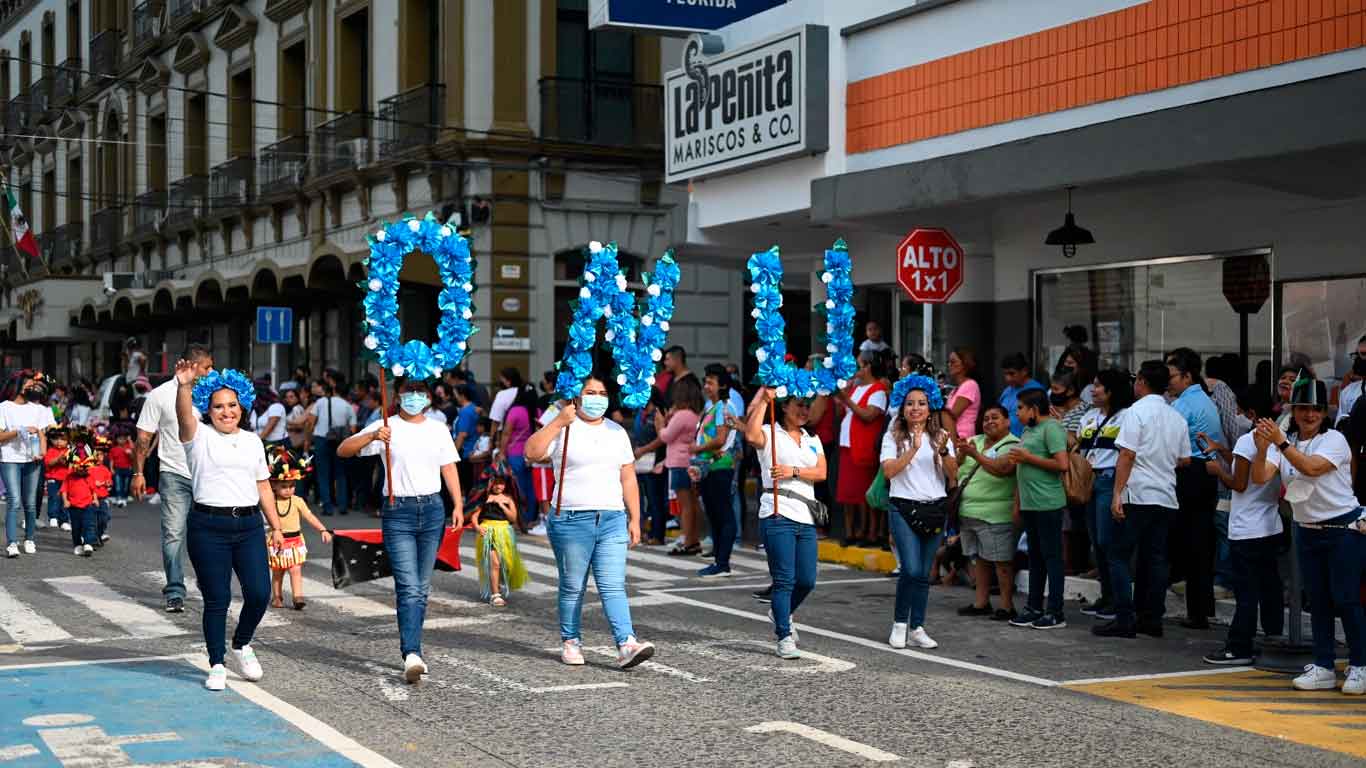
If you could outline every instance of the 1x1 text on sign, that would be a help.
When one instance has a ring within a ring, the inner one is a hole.
[[[963,249],[946,230],[935,228],[918,228],[909,234],[897,248],[897,274],[898,282],[913,300],[922,303],[944,303],[963,284]]]

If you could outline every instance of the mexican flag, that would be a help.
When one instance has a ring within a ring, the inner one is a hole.
[[[27,219],[24,215],[17,198],[8,184],[5,191],[6,201],[10,215],[11,231],[17,250],[27,254],[30,259],[38,257],[39,251],[36,240],[30,229]]]

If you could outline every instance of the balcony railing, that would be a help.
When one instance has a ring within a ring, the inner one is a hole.
[[[5,113],[5,129],[7,134],[11,136],[26,135],[30,133],[30,96],[26,93],[21,93],[10,100],[7,105]]]
[[[135,5],[133,12],[133,22],[132,26],[133,38],[132,44],[135,48],[155,40],[159,35],[159,7],[161,2],[145,1]]]
[[[169,190],[166,219],[168,226],[183,227],[192,223],[203,215],[204,207],[208,189],[208,175],[191,175],[172,183]]]
[[[155,233],[166,210],[168,197],[167,190],[154,190],[139,195],[135,198],[133,212],[133,235],[138,236],[143,236]]]
[[[123,209],[119,207],[108,207],[95,212],[91,222],[91,231],[90,252],[97,254],[103,254],[113,252],[123,238]]]
[[[249,155],[236,157],[213,168],[211,172],[208,199],[208,208],[211,214],[218,215],[238,209],[254,199],[255,158]]]
[[[53,93],[53,106],[58,107],[65,107],[73,100],[80,89],[82,71],[82,59],[75,57],[66,59],[55,71],[55,79]]]
[[[370,160],[370,115],[362,112],[351,112],[335,118],[317,127],[314,132],[315,166],[317,176],[323,176],[340,171],[354,169],[368,164]]]
[[[113,81],[108,79],[117,75],[120,65],[121,42],[122,32],[116,29],[108,29],[92,37],[90,44],[90,60],[91,80],[93,85],[101,87]]]
[[[292,191],[296,189],[307,176],[308,168],[309,136],[304,135],[290,137],[263,148],[260,155],[257,176],[259,194],[262,198]]]
[[[380,102],[377,120],[378,144],[378,155],[382,160],[412,148],[433,145],[437,140],[445,112],[445,89],[443,85],[427,85],[423,84]]]
[[[198,18],[207,5],[207,0],[169,0],[169,21],[172,26],[178,29],[188,25]]]
[[[81,254],[83,243],[83,233],[84,225],[80,222],[73,222],[56,227],[45,235],[43,256],[53,271],[63,266],[74,263]]]
[[[610,81],[561,78],[544,78],[540,80],[541,103],[541,135],[544,139],[623,147],[658,148],[663,146],[662,86]]]
[[[53,82],[50,76],[44,76],[32,84],[29,91],[30,103],[30,111],[29,115],[30,125],[35,125],[42,121],[52,106],[52,90]]]

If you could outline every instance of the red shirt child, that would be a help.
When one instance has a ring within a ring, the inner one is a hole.
[[[45,474],[47,480],[61,483],[66,480],[70,472],[67,462],[67,448],[64,440],[60,447],[50,444],[44,458]]]
[[[97,505],[97,484],[91,477],[89,473],[72,473],[62,482],[61,493],[68,508],[84,509]]]
[[[121,442],[113,446],[109,452],[109,457],[112,465],[115,470],[128,470],[133,468],[133,459],[131,449]]]
[[[109,468],[101,463],[90,468],[88,472],[88,477],[94,486],[96,498],[102,500],[109,496],[112,489],[113,476]]]

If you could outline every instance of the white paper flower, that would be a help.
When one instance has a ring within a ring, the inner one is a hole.
[[[619,386],[623,386],[627,383],[627,378],[625,374],[619,374],[616,379]]]
[[[402,364],[396,363],[391,366],[391,371],[393,375],[398,376],[402,376],[405,370]]]
[[[823,361],[823,366],[828,369],[833,368],[834,364],[833,358],[826,357]]]
[[[443,225],[440,230],[441,237],[449,237],[452,235],[452,231],[449,226]]]
[[[750,291],[755,294],[759,293],[761,289],[759,282],[755,282],[750,284]]]
[[[825,305],[827,309],[834,309],[836,305],[834,301],[827,299]]]
[[[652,386],[656,383],[656,378],[652,373],[647,379],[647,383]]]
[[[640,321],[642,325],[648,326],[652,325],[654,321],[652,315],[647,314],[642,316]]]
[[[369,290],[373,292],[378,292],[383,288],[383,284],[381,280],[377,278],[373,278],[369,280],[368,285]]]
[[[472,319],[474,313],[469,308],[465,308],[462,313],[463,319],[468,320]]]
[[[618,289],[624,291],[627,286],[627,281],[624,275],[618,274],[615,281]]]
[[[828,271],[822,273],[821,277],[822,283],[828,284],[832,281],[833,277],[832,273]]]
[[[473,292],[473,286],[471,282],[467,282],[463,284],[462,288],[466,293]]]
[[[590,271],[584,273],[584,281],[588,283],[592,283],[596,281],[596,274]]]
[[[378,346],[378,339],[373,335],[367,335],[363,342],[365,347],[370,350],[375,350]]]
[[[776,397],[780,399],[788,397],[788,388],[784,385],[783,385],[776,388],[775,393]]]
[[[377,241],[382,242],[386,240],[387,234],[385,230],[381,229],[376,232],[374,236]]]
[[[651,284],[647,289],[648,294],[653,297],[659,297],[662,291],[658,284]]]
[[[838,349],[837,345],[833,343],[830,343],[825,346],[828,353],[837,353]]]
[[[459,342],[458,341],[457,347],[462,350],[466,350],[467,348],[467,343],[463,341]]]
[[[408,227],[412,233],[416,233],[420,231],[421,223],[418,219],[410,219],[408,222]]]
[[[662,350],[656,349],[651,351],[651,359],[655,362],[659,362],[662,358]]]
[[[755,350],[755,355],[756,359],[759,363],[763,363],[767,360],[768,356],[767,350],[760,348]]]
[[[667,321],[661,321],[659,325],[661,330],[667,333],[670,329],[670,323]]]
[[[579,294],[580,298],[584,299],[588,299],[592,296],[590,289],[586,286],[581,288]]]
[[[603,309],[603,313],[604,317],[612,317],[612,309],[610,305],[604,305],[602,309]]]
[[[615,337],[615,332],[609,329],[604,334],[604,339],[609,342],[613,341]]]
[[[762,315],[762,311],[757,307],[751,310],[751,317],[755,319],[759,319]]]
[[[837,386],[841,389],[845,388],[848,382],[844,379],[837,379]]]
[[[371,326],[377,326],[380,322],[376,319],[367,317],[366,320],[367,324]]]
[[[596,240],[589,243],[589,248],[590,252],[595,253],[601,252],[603,250],[603,246],[601,242]]]

